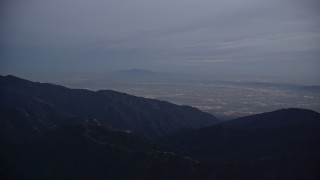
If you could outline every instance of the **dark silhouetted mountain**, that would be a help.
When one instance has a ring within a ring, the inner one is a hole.
[[[49,122],[43,123],[39,116],[33,113],[28,113],[27,111],[10,107],[8,107],[0,106],[0,140],[6,142],[24,142],[32,140],[51,128],[52,124],[52,123]]]
[[[316,180],[320,178],[320,173],[319,169],[320,165],[320,157],[311,154],[305,153],[299,153],[301,154],[293,153],[282,154],[273,156],[269,158],[259,159],[247,162],[243,162],[236,165],[233,173],[234,179],[238,179],[249,180],[249,179],[256,180],[302,180],[306,179],[311,180]]]
[[[78,125],[62,128],[46,133],[39,139],[27,146],[22,145],[14,147],[6,144],[4,149],[10,150],[9,152],[2,149],[2,163],[10,164],[1,175],[5,178],[20,179],[135,179],[175,179],[180,180],[208,178],[209,173],[203,164],[189,158],[181,157],[169,152],[161,152],[158,146],[140,137],[128,133],[111,131],[99,126],[85,125]]]
[[[234,163],[200,162],[187,157],[164,151],[165,149],[141,137],[128,133],[112,131],[108,130],[101,126],[83,124],[68,127],[64,127],[47,132],[38,139],[31,143],[23,145],[18,145],[5,143],[1,143],[0,156],[0,163],[3,168],[0,169],[0,179],[99,179],[119,180],[123,179],[136,180],[145,180],[149,179],[162,180],[186,180],[190,179],[219,180],[299,180],[304,179],[317,180],[319,176],[318,168],[320,164],[320,157],[310,153],[298,153],[300,152],[278,154],[274,152],[274,156],[245,161],[241,161]],[[240,149],[233,150],[234,154]],[[182,132],[190,132],[190,130],[185,130]],[[247,152],[251,152],[249,147]]]
[[[244,117],[233,120],[225,123],[227,126],[237,128],[243,128],[247,129],[258,128],[272,128],[281,127],[289,125],[298,125],[305,124],[316,125],[320,126],[320,114],[317,112],[310,110],[294,108],[290,108],[288,109],[281,109],[276,111],[259,114]]]
[[[183,151],[195,159],[207,161],[234,161],[251,160],[289,152],[301,152],[320,153],[320,123],[320,114],[314,111],[299,109],[287,109],[240,118],[223,124],[192,130],[188,130],[177,132],[161,139],[160,142],[178,150]]]
[[[241,118],[222,124],[199,129],[184,129],[165,137],[159,139],[159,143],[167,146],[179,152],[201,161],[211,164],[210,162],[221,162],[219,171],[215,171],[215,176],[219,179],[264,180],[269,179],[295,179],[299,180],[306,179],[314,180],[319,179],[320,175],[319,167],[320,163],[320,114],[313,111],[301,109],[284,109],[276,111]],[[217,164],[213,167],[216,167],[212,169],[217,169]]]
[[[8,132],[13,139],[19,139],[18,134],[18,130],[29,131],[31,136],[38,134],[55,127],[87,121],[94,121],[108,128],[130,132],[152,138],[162,136],[168,134],[185,127],[199,128],[214,124],[219,123],[218,119],[211,115],[194,108],[186,106],[180,106],[162,101],[137,97],[109,90],[103,90],[95,92],[81,89],[69,89],[61,86],[45,83],[37,83],[25,80],[12,76],[0,76],[0,97],[1,101],[0,124],[8,124],[1,127],[1,132]],[[22,124],[19,124],[20,120]]]
[[[180,152],[182,152],[198,160],[205,161],[216,161],[231,162],[252,160],[272,156],[276,154],[281,154],[289,152],[299,152],[320,153],[320,144],[318,143],[320,139],[320,128],[306,125],[304,126],[297,125],[271,129],[238,129],[226,127],[222,125],[217,125],[212,127],[187,132],[177,133],[170,136],[162,138],[160,142]]]
[[[178,106],[167,102],[137,97],[109,90],[96,92],[78,89],[70,89],[60,86],[44,83],[36,83],[11,76],[0,76],[0,179],[76,179],[145,180],[149,179],[158,180],[187,180],[191,179],[218,180],[316,180],[320,179],[320,114],[314,111],[301,109],[286,109],[244,117],[216,125],[211,125],[221,122],[213,116],[188,106]]]

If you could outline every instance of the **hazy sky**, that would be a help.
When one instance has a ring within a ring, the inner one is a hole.
[[[315,79],[320,78],[320,51],[320,0],[314,0],[14,0],[13,0],[1,0],[0,33],[1,73],[38,72],[100,72],[137,67],[158,71],[187,72],[212,72],[281,75],[310,77]]]

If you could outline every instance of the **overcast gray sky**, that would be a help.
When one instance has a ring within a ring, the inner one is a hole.
[[[100,72],[137,67],[158,71],[187,72],[210,72],[235,73],[300,76],[317,79],[320,73],[320,0],[314,0],[14,0],[13,0],[1,0],[0,34],[1,73],[38,72]]]

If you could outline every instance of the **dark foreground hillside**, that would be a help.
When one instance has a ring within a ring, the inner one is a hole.
[[[161,148],[143,138],[122,132],[116,132],[108,130],[103,127],[88,125],[77,125],[56,130],[47,133],[32,143],[23,145],[2,144],[1,161],[3,167],[1,174],[3,179],[191,179],[206,178],[209,172],[206,172],[203,164],[189,158],[178,156],[172,153],[163,152]]]
[[[283,109],[277,111],[250,116],[241,118],[222,124],[199,129],[185,129],[168,136],[161,138],[158,142],[165,145],[178,152],[204,162],[221,162],[231,166],[228,168],[230,177],[223,176],[223,178],[229,179],[320,179],[320,114],[313,111],[301,109]]]
[[[217,157],[217,161],[209,160],[195,160],[196,156],[191,155],[189,156],[183,152],[168,152],[167,147],[162,147],[141,137],[122,132],[111,131],[99,126],[82,124],[58,129],[46,133],[36,140],[28,144],[21,144],[1,143],[0,158],[1,162],[0,179],[112,179],[119,179],[145,180],[149,179],[168,180],[195,180],[199,179],[210,180],[263,180],[267,179],[282,180],[299,180],[303,179],[314,180],[319,179],[320,155],[316,152],[280,152],[280,150],[266,156],[259,156],[259,158],[249,158],[234,162],[223,162]],[[228,151],[229,155],[236,154],[237,150]],[[221,156],[227,156],[227,153],[222,153]]]

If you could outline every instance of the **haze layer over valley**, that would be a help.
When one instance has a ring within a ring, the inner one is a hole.
[[[50,82],[67,86],[68,87],[95,90],[109,89],[143,97],[168,101],[180,105],[189,105],[213,114],[221,118],[227,119],[270,111],[283,108],[289,108],[291,107],[312,109],[320,112],[320,87],[314,83],[291,78],[283,78],[275,76],[230,75],[212,74],[197,74],[167,73],[157,72],[141,69],[129,69],[100,74],[85,73],[72,74],[62,74],[54,76],[45,76],[29,75],[31,79],[44,82]]]

